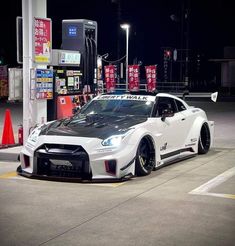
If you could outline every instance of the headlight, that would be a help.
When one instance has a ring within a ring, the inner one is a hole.
[[[109,146],[116,147],[120,145],[122,141],[122,139],[126,136],[124,135],[116,135],[112,136],[102,141],[102,145],[105,146]]]

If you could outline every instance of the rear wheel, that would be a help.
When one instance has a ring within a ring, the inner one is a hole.
[[[139,176],[144,176],[150,174],[154,167],[155,163],[155,155],[153,145],[151,140],[147,137],[144,137],[139,144],[136,155],[135,163],[136,167],[136,175]]]
[[[198,143],[198,153],[201,154],[206,154],[209,150],[211,142],[210,132],[209,127],[207,123],[204,123],[201,128],[200,135]]]

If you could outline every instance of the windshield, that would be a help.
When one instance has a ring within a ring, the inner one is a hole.
[[[125,100],[93,100],[85,106],[84,107],[80,112],[82,114],[88,115],[89,114],[96,114],[122,116],[130,115],[137,116],[145,116],[149,117],[150,116],[153,105],[153,101],[149,101]]]

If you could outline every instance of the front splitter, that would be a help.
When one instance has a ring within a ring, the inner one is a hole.
[[[17,170],[16,170],[18,175],[28,178],[32,179],[45,180],[50,181],[65,182],[84,183],[115,183],[127,181],[136,176],[131,175],[127,175],[124,177],[117,179],[119,178],[114,178],[96,179],[87,179],[76,177],[77,178],[71,177],[64,177],[54,176],[40,175],[29,173],[23,170],[22,170],[21,166],[18,166]]]

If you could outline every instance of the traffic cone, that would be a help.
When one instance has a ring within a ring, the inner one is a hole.
[[[8,109],[6,109],[5,114],[5,118],[3,131],[2,138],[2,145],[8,145],[15,144],[14,136],[13,131],[11,117],[10,110]]]

